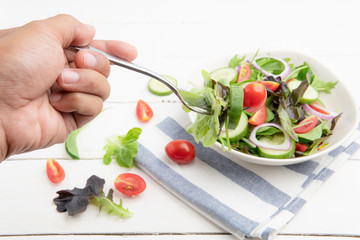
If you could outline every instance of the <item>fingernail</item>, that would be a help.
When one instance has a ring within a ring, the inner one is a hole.
[[[87,67],[94,67],[96,64],[96,57],[93,55],[87,52],[85,52],[84,55],[84,65]]]
[[[62,99],[62,94],[59,92],[54,92],[56,93],[52,93],[49,97],[49,99],[51,103],[55,103],[59,101],[60,101],[61,97]]]
[[[79,80],[80,76],[77,72],[72,70],[66,69],[64,69],[62,73],[62,81],[67,84],[69,84],[77,82]]]

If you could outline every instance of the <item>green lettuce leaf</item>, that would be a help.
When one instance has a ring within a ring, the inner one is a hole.
[[[120,202],[121,203],[117,204],[113,201],[113,189],[109,189],[109,191],[106,197],[105,196],[103,192],[101,196],[94,196],[93,200],[99,207],[99,211],[104,210],[102,211],[106,211],[109,214],[117,216],[123,218],[128,218],[130,217],[134,214],[127,209],[125,209],[122,205],[122,201],[120,198]]]
[[[305,140],[309,141],[313,141],[322,137],[323,131],[323,129],[325,122],[323,122],[317,126],[310,131],[306,133],[301,134],[297,134],[299,138]]]
[[[311,86],[313,87],[318,91],[322,91],[327,93],[331,93],[331,89],[335,87],[338,82],[339,81],[333,82],[325,82],[321,80],[317,77],[315,76],[312,82]]]
[[[131,128],[126,135],[114,136],[106,138],[106,144],[103,148],[107,150],[103,157],[103,161],[105,165],[111,164],[112,158],[115,158],[118,164],[122,167],[131,168],[133,164],[133,160],[137,153],[137,140],[142,131],[140,128]]]

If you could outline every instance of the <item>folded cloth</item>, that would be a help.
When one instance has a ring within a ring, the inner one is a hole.
[[[175,120],[169,117],[160,122],[155,128],[145,130],[139,140],[138,153],[136,159],[138,166],[146,172],[167,189],[192,207],[230,233],[240,239],[248,237],[255,237],[263,239],[272,239],[288,223],[328,177],[333,174],[336,168],[360,148],[360,130],[355,131],[347,141],[324,157],[292,165],[282,166],[264,166],[241,161],[234,159],[228,154],[214,148],[206,148],[200,143],[195,142],[193,136],[186,131],[183,126],[187,126],[189,120]],[[168,159],[164,150],[165,145],[173,139],[184,139],[193,143],[196,150],[196,159],[188,165],[179,165]]]

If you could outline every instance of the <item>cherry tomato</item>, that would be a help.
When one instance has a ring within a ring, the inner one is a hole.
[[[250,124],[255,125],[259,125],[265,122],[267,116],[267,112],[266,107],[264,104],[261,109],[257,111],[252,115],[248,121]]]
[[[317,125],[318,121],[317,117],[315,115],[311,115],[303,120],[298,124],[294,127],[294,131],[297,133],[306,133],[313,129],[316,125]]]
[[[114,183],[116,189],[120,192],[124,194],[129,196],[133,196],[137,195],[141,193],[145,190],[146,186],[146,183],[143,178],[136,174],[130,173],[124,173],[119,175],[116,179]]]
[[[296,143],[296,151],[303,152],[305,152],[308,148],[308,146],[304,143]]]
[[[192,162],[195,157],[195,148],[191,142],[184,140],[180,139],[176,139],[168,143],[165,148],[166,153],[169,158],[175,162],[179,164],[186,164]]]
[[[136,114],[139,120],[143,122],[146,122],[150,120],[153,116],[153,112],[151,108],[145,101],[141,100],[140,99],[137,103],[136,110]]]
[[[56,183],[60,183],[65,177],[65,173],[63,169],[59,163],[56,160],[52,159],[48,159],[46,165],[46,172],[48,177],[51,182]]]
[[[270,81],[258,81],[262,84],[269,89],[273,91],[276,91],[280,85],[278,82]]]
[[[267,92],[265,87],[263,84],[256,82],[252,82],[247,85],[244,89],[244,97],[243,104],[244,108],[248,108],[245,110],[250,113],[253,113],[262,108],[265,103],[267,96]]]
[[[242,63],[241,66],[238,76],[237,82],[241,82],[249,79],[251,74],[251,70],[249,65],[245,63]]]

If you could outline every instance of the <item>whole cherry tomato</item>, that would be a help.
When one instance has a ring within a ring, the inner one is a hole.
[[[194,145],[190,142],[186,140],[181,139],[177,139],[168,143],[165,148],[166,153],[169,158],[175,162],[181,164],[185,164],[191,162],[195,157],[195,149]]]
[[[48,177],[50,181],[54,183],[58,183],[62,181],[65,177],[65,173],[63,169],[59,163],[56,160],[52,159],[48,159],[46,165],[46,172]]]
[[[253,113],[262,108],[265,103],[267,97],[267,93],[266,89],[264,85],[258,82],[252,82],[245,86],[244,91],[244,95],[243,106],[247,112],[252,113]]]
[[[124,194],[129,196],[133,196],[137,195],[141,193],[145,190],[146,186],[146,183],[143,178],[136,174],[130,173],[124,173],[119,175],[116,179],[114,183],[116,189],[120,192]]]

